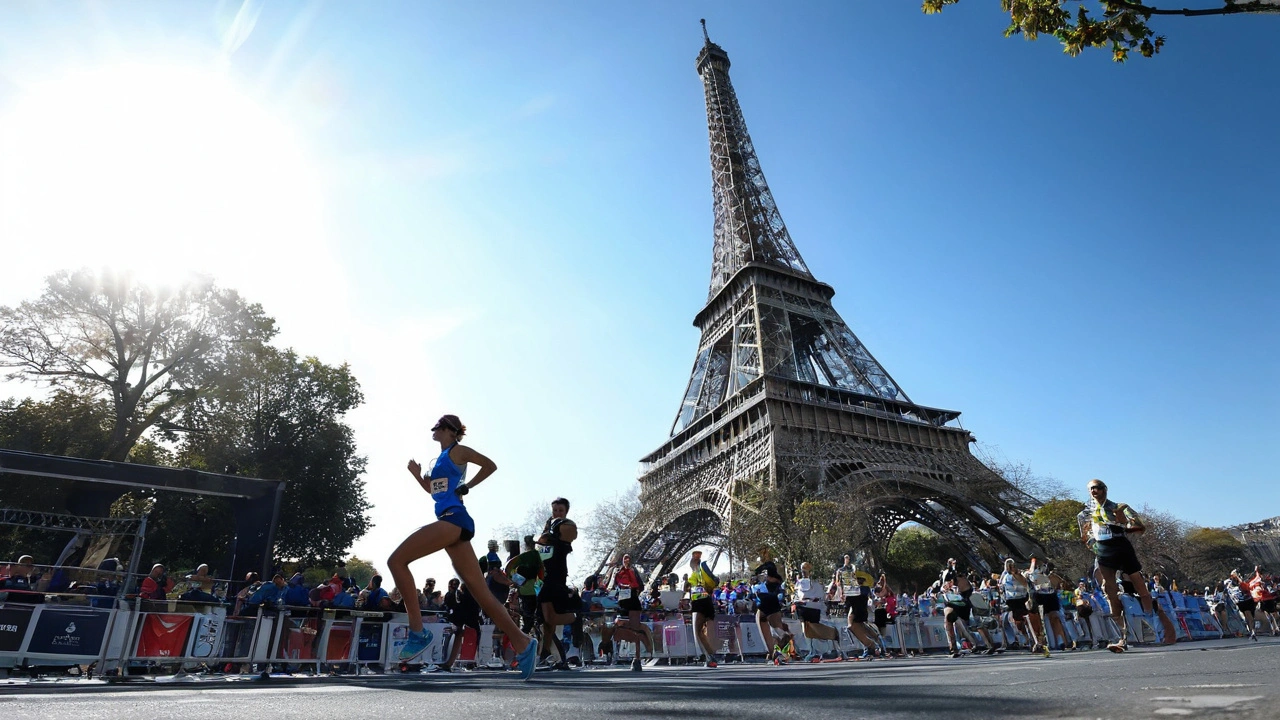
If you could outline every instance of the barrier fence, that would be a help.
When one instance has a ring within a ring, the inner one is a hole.
[[[397,672],[397,655],[408,635],[407,617],[402,614],[294,608],[259,612],[253,616],[228,616],[226,607],[171,601],[133,601],[102,609],[91,605],[0,603],[0,668],[94,666],[98,673],[131,673],[137,669],[205,666],[220,672],[241,672],[252,668],[306,668],[318,673],[328,666],[359,673],[373,667],[382,672]],[[886,646],[903,654],[948,648],[943,617],[903,615],[884,627]],[[648,622],[654,642],[653,657],[684,663],[701,654],[687,611],[655,614]],[[1164,613],[1171,619],[1179,639],[1195,640],[1220,637],[1219,625],[1203,598],[1167,593],[1156,597]],[[742,660],[768,652],[753,615],[724,615],[714,616],[718,654]],[[464,629],[459,663],[504,668],[514,652],[492,625]],[[1099,593],[1089,598],[1095,610],[1088,619],[1064,612],[1065,639],[1054,638],[1046,622],[1051,642],[1118,639],[1118,627],[1101,610],[1105,606]],[[815,642],[805,637],[800,620],[785,618],[799,651],[860,653],[864,648],[844,630],[845,620],[838,616],[824,617],[822,623],[837,630],[837,640]],[[1163,641],[1161,622],[1143,614],[1135,598],[1122,595],[1133,641]],[[444,622],[427,622],[434,637],[420,662],[439,664],[445,662],[455,628]],[[997,642],[1028,644],[1006,620],[975,615],[969,627],[986,627]],[[606,611],[588,614],[585,625],[592,642],[570,653],[591,655],[616,613]],[[616,642],[618,659],[634,658],[635,646]]]

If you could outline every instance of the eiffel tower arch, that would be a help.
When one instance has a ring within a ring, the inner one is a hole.
[[[961,413],[913,403],[830,304],[835,290],[814,278],[790,237],[767,184],[730,80],[728,54],[705,35],[704,44],[696,60],[706,95],[714,211],[713,263],[707,303],[693,320],[702,333],[689,382],[667,441],[641,460],[641,511],[624,534],[623,549],[655,573],[667,572],[695,546],[725,547],[729,534],[754,512],[751,489],[784,487],[808,497],[854,502],[863,520],[851,529],[850,548],[882,558],[890,537],[903,523],[916,522],[937,532],[978,567],[989,567],[996,554],[1024,557],[1037,544],[1021,527],[1033,502],[974,457],[969,448],[974,436],[954,423]]]

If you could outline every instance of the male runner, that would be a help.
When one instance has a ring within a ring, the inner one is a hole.
[[[855,566],[851,564],[851,557],[846,554],[841,567],[837,569],[834,580],[834,589],[837,601],[842,599],[847,612],[847,632],[865,648],[860,659],[867,660],[871,659],[874,653],[881,649],[882,641],[879,637],[878,632],[873,635],[869,625],[869,607],[871,592],[867,584],[860,578]]]
[[[760,565],[755,568],[752,574],[756,579],[757,623],[769,657],[778,666],[788,658],[781,648],[790,648],[794,637],[782,621],[782,607],[779,595],[782,591],[782,578],[772,558],[771,550],[764,546],[760,550]],[[781,641],[776,642],[771,627],[781,631]]]
[[[567,652],[557,635],[556,628],[561,625],[574,624],[578,617],[576,613],[580,608],[580,598],[567,587],[567,555],[573,551],[572,543],[577,537],[577,526],[573,521],[563,517],[553,517],[548,524],[547,529],[538,540],[540,555],[547,556],[544,562],[544,583],[538,596],[544,624],[545,653],[544,658],[549,657],[550,649],[553,645],[559,652],[560,660],[555,667],[559,669],[568,669]]]
[[[811,578],[812,566],[808,561],[801,564],[801,574],[795,585],[794,605],[796,614],[801,620],[805,637],[810,640],[811,650],[806,658],[807,662],[820,662],[823,656],[813,648],[814,642],[820,639],[832,643],[833,659],[844,659],[837,644],[838,630],[822,623],[825,607],[825,592],[821,584]]]
[[[508,562],[505,571],[512,583],[516,587],[519,601],[522,629],[526,634],[531,632],[537,616],[537,599],[538,581],[544,577],[544,566],[532,535],[525,535],[523,541],[524,551]]]
[[[1128,626],[1126,614],[1120,601],[1116,573],[1123,573],[1132,584],[1146,616],[1150,618],[1153,611],[1153,601],[1141,572],[1141,565],[1132,544],[1125,535],[1142,533],[1146,527],[1131,507],[1108,499],[1106,483],[1094,478],[1087,484],[1091,500],[1078,516],[1082,542],[1091,548],[1096,555],[1095,574],[1106,595],[1110,612],[1120,629],[1121,639],[1107,646],[1114,654],[1127,651]],[[1166,645],[1177,641],[1171,622],[1161,614]]]
[[[689,561],[691,570],[685,581],[684,588],[690,596],[695,637],[706,658],[706,667],[715,669],[718,665],[716,659],[717,644],[715,618],[716,611],[712,595],[719,583],[718,579],[701,559],[701,551],[694,550]]]

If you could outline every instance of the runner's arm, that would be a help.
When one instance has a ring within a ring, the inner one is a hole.
[[[497,470],[496,463],[482,454],[467,446],[459,445],[450,452],[450,457],[459,467],[464,463],[471,463],[479,466],[479,471],[476,476],[465,484],[466,488],[471,489],[478,485]]]

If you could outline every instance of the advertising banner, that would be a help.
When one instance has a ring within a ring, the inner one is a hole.
[[[144,616],[140,627],[135,656],[142,658],[182,657],[194,619],[192,615],[149,613]]]
[[[713,644],[719,643],[718,654],[742,655],[738,632],[739,627],[738,616],[717,614],[714,619],[714,635],[711,639]]]
[[[48,654],[89,657],[97,656],[101,650],[111,610],[68,610],[45,607],[38,618],[27,652],[33,654]]]
[[[328,636],[328,640],[325,655],[325,659],[331,662],[346,662],[350,656],[352,639],[352,629],[353,623],[349,621],[336,621],[331,623]]]
[[[382,656],[382,637],[385,624],[381,623],[362,622],[360,629],[358,641],[357,660],[363,662],[378,662]]]
[[[316,660],[319,618],[297,618],[289,617],[284,620],[285,624],[281,638],[278,656],[280,659],[295,660]]]
[[[753,654],[766,654],[770,648],[767,648],[758,626],[754,623],[740,623],[738,629],[740,634],[742,654],[746,655]]]
[[[196,615],[194,638],[191,648],[191,656],[197,658],[204,658],[219,657],[218,653],[221,649],[222,636],[226,626],[225,609],[218,608],[209,614]]]
[[[432,633],[432,640],[428,647],[415,663],[440,663],[445,661],[444,653],[448,648],[446,642],[451,634],[452,626],[442,623],[424,623],[424,628]],[[406,623],[389,623],[389,641],[390,645],[388,658],[395,659],[407,640],[409,629]],[[474,638],[474,629],[470,632]],[[473,641],[473,658],[474,656],[474,640]]]
[[[0,607],[0,652],[18,652],[32,618],[33,608],[29,606],[9,605]]]

